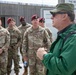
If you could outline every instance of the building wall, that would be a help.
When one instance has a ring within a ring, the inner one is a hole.
[[[38,14],[36,15],[40,16],[40,9],[43,8],[52,8],[48,6],[45,6],[33,5],[29,5],[25,4],[27,5],[17,4],[12,4],[4,3],[0,3],[0,17],[4,18],[2,20],[3,22],[3,26],[6,27],[7,27],[7,18],[10,17],[11,17],[15,18],[17,26],[20,24],[19,19],[20,16],[25,16],[27,22],[31,23],[31,16],[35,14]]]
[[[65,0],[58,0],[58,3],[65,3]]]

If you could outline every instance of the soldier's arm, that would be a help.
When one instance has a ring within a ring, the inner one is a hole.
[[[28,34],[27,29],[24,34],[23,39],[22,49],[22,53],[24,61],[28,60],[27,59],[27,55],[28,45]]]
[[[22,45],[22,39],[23,41],[22,37],[23,39],[22,35],[23,36],[21,32],[21,26],[22,25],[18,26],[18,28],[21,34],[21,47]]]
[[[47,27],[46,30],[47,31],[50,38],[51,43],[53,39],[52,38],[52,33]]]
[[[6,29],[5,39],[5,43],[3,47],[2,48],[3,52],[4,51],[8,50],[10,43],[10,35],[8,31]]]
[[[47,31],[45,29],[44,32],[44,40],[43,38],[44,47],[48,49],[46,50],[49,50],[52,42],[51,42]]]
[[[17,45],[15,46],[19,47],[21,44],[21,33],[19,29],[18,31],[18,36],[17,40],[18,38]]]

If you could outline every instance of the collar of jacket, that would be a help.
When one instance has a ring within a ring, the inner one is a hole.
[[[76,28],[75,26],[75,30],[73,26],[75,25],[76,26],[76,24],[71,24],[65,28],[57,33],[57,37],[59,37],[63,38],[70,32],[76,30]]]
[[[40,31],[41,31],[45,28],[43,28],[40,26],[36,29],[34,30]],[[31,33],[32,32],[34,31],[33,27],[31,26],[30,28],[32,29],[29,29]]]

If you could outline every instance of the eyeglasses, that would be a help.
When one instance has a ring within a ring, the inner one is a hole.
[[[67,12],[56,12],[58,13],[53,13],[52,16],[54,17],[58,14],[67,14]]]

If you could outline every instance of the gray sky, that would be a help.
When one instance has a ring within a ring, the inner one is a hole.
[[[0,1],[4,1],[15,2],[28,3],[41,4],[43,4],[55,6],[57,3],[58,5],[58,0],[0,0]]]

